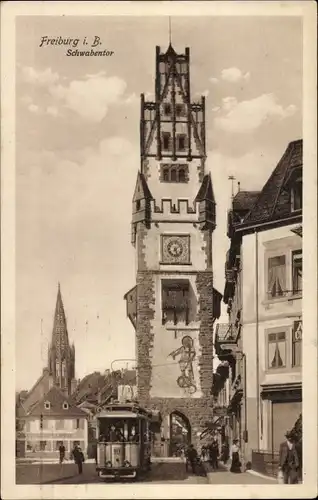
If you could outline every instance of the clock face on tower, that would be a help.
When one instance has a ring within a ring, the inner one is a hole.
[[[162,263],[171,264],[190,264],[190,250],[189,246],[190,240],[190,235],[162,235]]]

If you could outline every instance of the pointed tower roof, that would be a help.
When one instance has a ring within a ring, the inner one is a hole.
[[[213,203],[215,203],[215,199],[214,194],[210,172],[204,176],[204,177],[200,188],[196,197],[195,201],[199,202],[202,201],[207,200]]]
[[[172,57],[176,56],[176,52],[172,46],[171,42],[170,41],[168,48],[166,52],[166,55],[172,56]]]
[[[133,197],[133,202],[143,199],[152,200],[153,198],[148,186],[147,182],[144,176],[141,172],[138,171],[136,185]]]
[[[59,282],[58,287],[57,300],[55,310],[53,327],[52,336],[52,341],[51,345],[54,349],[58,357],[62,358],[65,353],[65,349],[69,347],[68,333],[64,307],[61,293],[60,284]]]

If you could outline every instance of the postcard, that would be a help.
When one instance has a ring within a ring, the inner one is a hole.
[[[317,189],[316,6],[315,2],[200,2],[6,2],[2,4],[1,73],[2,146],[1,219],[2,424],[1,445],[2,499],[218,498],[313,498],[317,492]]]

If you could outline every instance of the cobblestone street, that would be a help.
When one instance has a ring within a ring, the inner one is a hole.
[[[218,471],[207,472],[206,476],[202,470],[195,475],[186,472],[184,463],[153,463],[151,472],[140,481],[146,483],[152,482],[157,483],[180,484],[188,483],[191,484],[276,484],[273,479],[262,477],[248,472],[244,472],[240,474],[234,474],[223,468]],[[96,472],[94,463],[90,463],[84,464],[82,475],[78,475],[76,465],[72,463],[61,465],[57,464],[17,464],[16,469],[16,484],[79,484],[98,483],[101,481]]]
[[[78,484],[97,483],[101,481],[97,474],[93,463],[84,464],[82,475],[78,475],[76,464],[64,464],[61,466],[58,464],[17,464],[16,469],[16,484]],[[183,483],[196,484],[207,484],[207,478],[203,471],[199,474],[194,476],[186,472],[184,463],[157,463],[152,465],[152,469],[150,473],[142,479],[142,483],[155,482],[177,484]]]

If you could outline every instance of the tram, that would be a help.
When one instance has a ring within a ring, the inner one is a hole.
[[[104,407],[97,416],[97,461],[96,470],[100,478],[105,480],[119,478],[124,479],[134,478],[136,479],[150,470],[151,462],[151,432],[150,428],[152,417],[152,413],[140,407],[137,403],[131,402],[124,403],[114,402]]]

